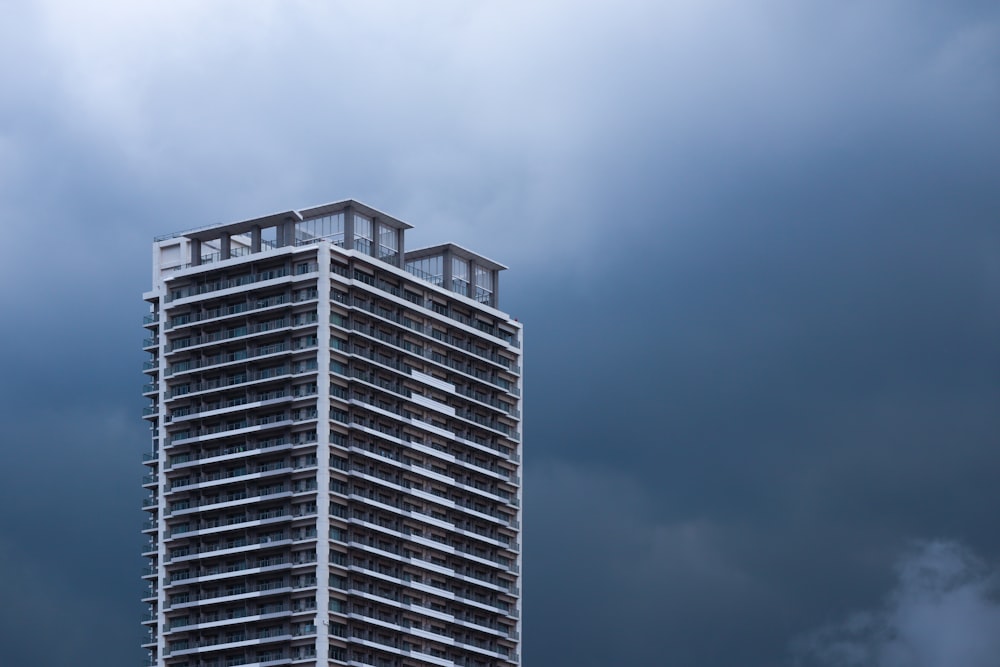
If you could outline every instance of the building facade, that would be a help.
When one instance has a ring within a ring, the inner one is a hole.
[[[145,388],[152,443],[146,457],[144,546],[149,665],[168,667],[306,665],[507,667],[520,664],[521,472],[521,325],[497,308],[501,265],[451,243],[409,252],[405,244],[406,223],[352,200],[161,237],[153,243],[153,289],[147,293]]]

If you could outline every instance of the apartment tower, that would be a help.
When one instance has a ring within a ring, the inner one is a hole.
[[[327,205],[169,235],[153,241],[153,289],[143,296],[149,304],[145,395],[152,440],[146,459],[145,592],[148,664],[157,667],[206,667],[304,665],[507,667],[520,664],[521,380],[521,326],[498,307],[500,264],[451,243],[417,250],[406,250],[404,222],[350,199]]]

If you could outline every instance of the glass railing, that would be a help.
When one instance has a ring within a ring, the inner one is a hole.
[[[432,361],[500,388],[507,393],[517,396],[518,392],[511,384],[484,371],[480,370],[469,364],[464,364],[451,358],[412,344],[400,337],[392,337],[371,326],[352,321],[339,326],[358,332],[405,351],[415,356]],[[389,362],[371,359],[376,362],[395,368],[400,371],[409,374],[409,368],[397,362]],[[363,355],[370,359],[370,355]],[[355,345],[355,350],[360,349]]]
[[[279,305],[283,305],[305,301],[311,299],[290,299],[287,293],[264,299],[259,299],[250,303],[245,303],[211,309],[197,313],[178,316],[171,319],[166,328],[168,330],[209,320],[254,312]],[[317,298],[312,295],[312,299]]]
[[[169,302],[182,298],[201,295],[222,290],[285,277],[292,275],[292,271],[287,268],[282,268],[254,274],[250,274],[227,280],[217,280],[209,283],[205,283],[172,290],[166,297],[165,301]],[[309,263],[306,271],[296,271],[295,275],[304,275],[317,271],[319,266],[315,263]]]
[[[442,333],[432,327],[428,327],[390,312],[374,308],[364,300],[355,299],[354,306],[372,314],[422,334],[430,336],[441,342],[445,343],[475,356],[492,362],[515,373],[520,373],[520,368],[513,361],[495,353],[484,352],[470,342],[452,335]]]

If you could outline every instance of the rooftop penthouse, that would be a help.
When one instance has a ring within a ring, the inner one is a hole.
[[[240,222],[209,226],[155,238],[154,282],[165,274],[213,263],[222,262],[291,246],[300,246],[325,241],[348,252],[366,255],[403,270],[427,282],[494,308],[498,308],[498,275],[506,266],[451,243],[406,251],[405,232],[412,225],[351,199],[298,211],[291,210]]]

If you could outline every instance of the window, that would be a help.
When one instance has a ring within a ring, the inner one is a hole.
[[[380,225],[379,230],[379,249],[378,258],[392,262],[398,255],[398,230],[394,228],[384,225]]]
[[[451,290],[462,295],[469,295],[469,289],[470,277],[469,272],[470,268],[467,260],[457,257],[452,257],[452,279]]]
[[[315,242],[321,239],[328,239],[335,245],[343,247],[344,243],[344,213],[340,212],[332,215],[304,221],[296,224],[295,237],[296,246]]]
[[[354,247],[361,252],[367,254],[371,254],[373,237],[372,220],[366,216],[356,213],[354,216]]]
[[[407,262],[405,267],[408,272],[426,281],[439,285],[443,285],[443,256],[435,256],[412,260]]]
[[[478,302],[493,306],[494,276],[493,272],[483,267],[475,266],[475,298]]]

